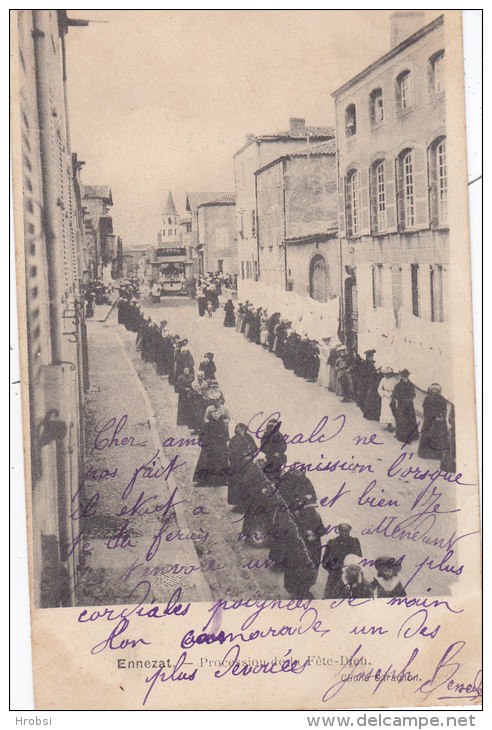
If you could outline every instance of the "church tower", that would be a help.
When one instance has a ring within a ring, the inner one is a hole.
[[[158,243],[159,246],[178,246],[180,242],[179,216],[174,203],[172,195],[170,190],[168,190],[166,202],[162,214],[162,225],[157,235]]]

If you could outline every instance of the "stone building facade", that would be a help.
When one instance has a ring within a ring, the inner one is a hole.
[[[248,280],[258,281],[259,277],[258,246],[256,218],[256,203],[255,172],[281,156],[296,151],[304,151],[311,145],[332,139],[334,135],[333,129],[326,127],[307,127],[304,119],[291,118],[288,132],[265,135],[247,135],[246,142],[234,155],[236,206],[236,215],[239,274],[238,283],[238,292],[241,297],[241,282]]]
[[[384,56],[335,91],[339,198],[339,235],[341,240],[342,300],[342,327],[347,345],[360,353],[369,347],[376,348],[380,360],[395,368],[407,367],[413,372],[413,380],[426,388],[428,378],[443,379],[448,349],[447,310],[447,275],[449,264],[449,248],[447,214],[447,190],[445,104],[445,58],[443,16],[422,27],[422,14],[395,13],[392,17],[392,41],[397,44]]]
[[[318,301],[325,302],[338,295],[340,278],[339,263],[339,243],[337,235],[337,173],[335,141],[330,141],[310,146],[309,150],[283,155],[256,172],[256,195],[259,277],[262,284],[313,298]]]
[[[235,208],[235,197],[233,193],[224,193],[214,200],[200,204],[197,209],[197,232],[199,267],[199,273],[220,272],[233,275],[238,273],[237,258],[237,240]]]

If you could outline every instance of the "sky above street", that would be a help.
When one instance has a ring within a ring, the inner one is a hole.
[[[390,11],[161,11],[69,10],[69,17],[102,21],[85,27],[70,27],[67,39],[68,96],[72,149],[86,164],[83,171],[84,184],[106,184],[112,187],[114,228],[126,247],[155,245],[167,189],[171,189],[180,214],[184,213],[185,191],[234,191],[233,154],[244,144],[246,134],[273,133],[287,130],[290,117],[304,117],[308,125],[334,125],[334,102],[330,93],[390,49]],[[439,13],[427,10],[426,23]]]

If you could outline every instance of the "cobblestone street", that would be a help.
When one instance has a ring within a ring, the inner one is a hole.
[[[88,468],[118,468],[118,478],[99,481],[87,479],[84,489],[87,500],[97,491],[100,495],[96,517],[85,520],[85,534],[92,546],[90,575],[111,584],[115,602],[122,600],[143,577],[152,583],[152,597],[168,596],[179,584],[192,601],[214,597],[287,597],[282,576],[263,565],[269,550],[249,547],[239,536],[242,516],[233,513],[227,502],[227,487],[197,489],[192,486],[192,474],[200,451],[197,445],[160,449],[164,466],[176,458],[181,465],[168,478],[157,480],[158,503],[165,503],[176,485],[177,519],[166,525],[158,553],[147,563],[144,556],[164,519],[157,513],[130,517],[127,528],[118,520],[123,490],[137,467],[153,456],[165,440],[191,437],[187,428],[176,425],[177,396],[165,377],[157,375],[153,365],[143,362],[135,346],[135,335],[117,324],[114,311],[105,322],[90,323],[92,384],[88,409],[91,426],[128,414],[124,435],[147,441],[147,447],[94,450],[88,459]],[[310,443],[288,445],[287,462],[299,461],[313,465],[339,462],[339,467],[329,472],[308,474],[317,492],[320,516],[331,538],[330,528],[342,521],[350,521],[353,536],[360,538],[364,558],[373,560],[379,555],[404,556],[402,576],[405,582],[416,572],[407,589],[408,595],[444,595],[450,592],[454,575],[445,565],[458,566],[451,556],[438,568],[447,551],[427,545],[415,536],[413,522],[406,522],[408,539],[389,538],[390,528],[383,534],[364,534],[380,525],[385,515],[392,530],[399,521],[393,508],[397,502],[403,514],[410,514],[411,505],[429,482],[387,476],[388,467],[401,455],[401,444],[378,423],[365,420],[354,403],[341,403],[336,395],[285,370],[280,360],[232,329],[224,328],[221,309],[211,317],[198,318],[195,302],[180,298],[167,298],[158,305],[145,304],[146,312],[157,322],[167,319],[171,330],[186,338],[197,365],[206,351],[214,351],[218,379],[234,423],[250,423],[253,431],[273,413],[280,412],[283,434],[304,434],[303,442],[315,431]],[[441,514],[420,521],[421,532],[444,543],[456,529],[454,514]],[[436,492],[444,492],[439,498],[439,513],[454,509],[454,486],[439,482],[434,495],[429,488],[415,512],[432,511],[437,503]],[[136,547],[108,549],[107,540],[122,529]],[[412,465],[434,471],[439,463],[419,460],[412,446],[405,448]],[[97,586],[89,587],[87,577],[79,600],[97,603]],[[321,599],[327,573],[321,568],[312,593]],[[136,498],[146,485],[139,477],[132,492]],[[350,464],[371,467],[358,474],[348,468]],[[185,539],[165,537],[179,527]],[[428,556],[436,567],[418,567]],[[315,443],[322,433],[325,443]],[[98,532],[105,523],[104,535]]]

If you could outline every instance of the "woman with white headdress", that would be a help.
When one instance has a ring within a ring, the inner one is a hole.
[[[393,413],[391,409],[391,403],[394,387],[394,383],[391,378],[392,374],[391,368],[383,368],[383,377],[378,386],[378,393],[381,400],[381,406],[380,423],[385,425],[386,430],[392,432],[394,429],[394,420]]]

